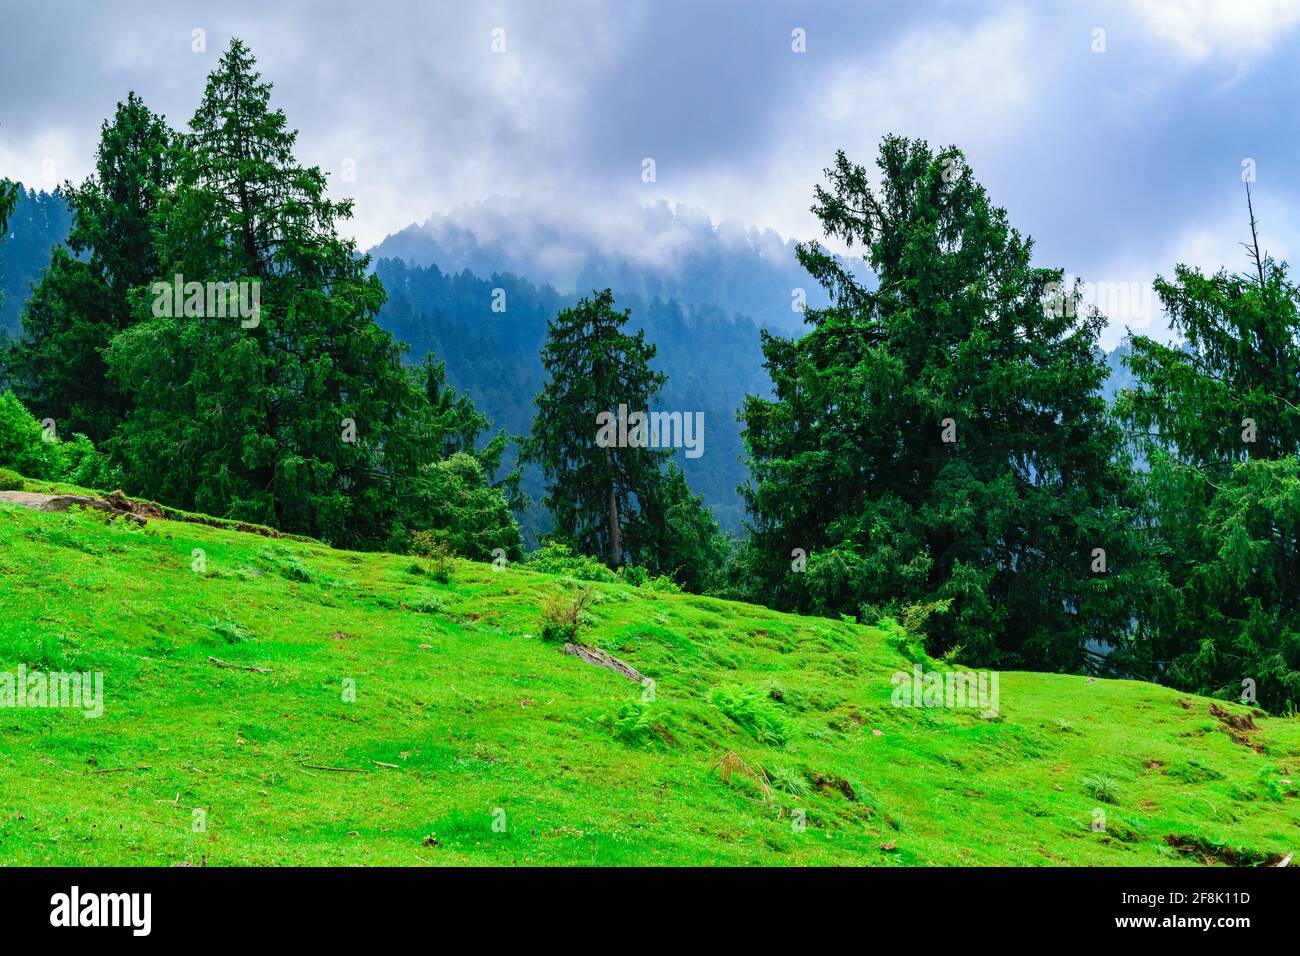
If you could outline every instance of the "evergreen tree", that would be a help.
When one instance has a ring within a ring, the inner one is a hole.
[[[0,179],[0,244],[7,238],[9,219],[15,208],[21,193],[21,187],[16,183],[7,179]],[[3,366],[0,366],[0,373],[3,373]],[[1,376],[0,381],[4,380]]]
[[[20,193],[20,188],[17,183],[7,179],[0,179],[0,242],[8,229],[9,219],[17,203]]]
[[[73,216],[66,248],[58,245],[23,314],[23,336],[7,359],[16,394],[39,416],[53,418],[62,431],[84,433],[97,443],[105,440],[127,411],[126,398],[107,377],[103,352],[112,338],[134,321],[128,293],[158,278],[158,260],[154,246],[154,217],[163,194],[171,187],[174,135],[162,118],[154,113],[132,92],[125,103],[119,103],[112,121],[103,123],[94,174],[77,187],[67,182],[58,192]]]
[[[351,216],[351,202],[329,200],[322,171],[300,165],[294,155],[296,134],[270,102],[271,86],[259,78],[250,50],[236,38],[220,59],[176,156],[176,186],[159,207],[156,240],[164,286],[137,291],[132,303],[141,321],[116,337],[107,351],[109,370],[133,398],[131,412],[109,446],[125,469],[129,487],[158,499],[213,514],[260,522],[346,546],[404,548],[408,532],[438,522],[419,505],[449,441],[416,377],[400,365],[401,349],[372,319],[384,300],[384,288],[337,226]],[[477,481],[461,469],[456,474],[463,485]]]
[[[1031,267],[1031,242],[1013,230],[954,148],[934,155],[924,142],[888,137],[879,154],[880,186],[873,190],[866,170],[839,154],[813,207],[829,237],[863,248],[875,281],[869,285],[816,241],[797,247],[801,263],[830,293],[831,306],[805,313],[809,332],[795,341],[764,334],[763,347],[776,397],[748,397],[742,411],[752,479],[745,493],[754,535],[746,557],[754,598],[805,611],[871,616],[904,609],[934,653],[955,653],[971,664],[1080,669],[1090,640],[1122,644],[1130,626],[1131,589],[1138,583],[1126,464],[1117,458],[1121,439],[1098,392],[1107,374],[1095,343],[1105,320],[1093,310],[1082,314],[1074,290],[1060,290],[1061,272]]]
[[[1246,693],[1271,711],[1300,708],[1300,301],[1285,266],[1260,253],[1257,241],[1248,245],[1255,266],[1247,276],[1222,271],[1209,276],[1180,264],[1172,281],[1159,277],[1154,285],[1181,343],[1168,346],[1143,336],[1132,336],[1129,362],[1137,382],[1120,395],[1118,405],[1151,469],[1144,477],[1149,528],[1159,568],[1157,598],[1141,606],[1142,627],[1131,665],[1142,674],[1188,690],[1232,699]]]
[[[553,515],[557,531],[585,554],[601,557],[611,567],[645,562],[651,533],[643,521],[643,507],[656,494],[664,451],[596,443],[602,414],[617,416],[620,404],[627,410],[647,410],[666,378],[648,367],[656,352],[641,331],[631,335],[623,330],[631,311],[616,311],[612,291],[607,289],[557,314],[548,324],[548,335],[541,358],[549,379],[535,400],[537,411],[525,449],[526,458],[540,465],[548,485],[545,503]]]

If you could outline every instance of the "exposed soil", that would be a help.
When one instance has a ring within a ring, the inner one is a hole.
[[[1234,714],[1212,701],[1209,705],[1209,714],[1218,719],[1234,742],[1251,748],[1262,753],[1264,749],[1263,745],[1256,743],[1249,735],[1259,731],[1251,714]]]
[[[310,542],[310,538],[283,533],[264,526],[188,513],[156,504],[149,501],[130,499],[117,489],[102,498],[82,495],[37,493],[16,491],[0,491],[0,502],[7,502],[40,511],[63,512],[75,506],[99,510],[141,525],[152,519],[160,519],[199,524],[220,529],[255,534],[265,537]]]
[[[1267,854],[1245,848],[1237,848],[1216,845],[1202,838],[1189,835],[1171,835],[1165,837],[1165,843],[1184,855],[1196,857],[1207,866],[1219,863],[1237,867],[1275,866],[1283,860],[1280,854]]]

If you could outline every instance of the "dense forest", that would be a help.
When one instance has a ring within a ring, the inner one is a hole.
[[[1208,274],[1174,262],[1155,287],[1178,341],[1131,336],[1112,358],[1098,345],[1109,320],[1064,284],[1065,268],[1044,267],[957,149],[887,136],[872,167],[839,153],[810,193],[823,235],[796,246],[797,265],[820,287],[796,327],[746,318],[753,304],[704,301],[698,274],[684,287],[592,287],[568,295],[511,274],[450,273],[397,256],[372,260],[344,236],[352,202],[331,199],[325,174],[297,160],[295,134],[244,44],[231,42],[184,131],[174,129],[132,92],[104,123],[93,175],[52,195],[4,189],[5,392],[0,400],[0,468],[149,498],[180,508],[279,528],[345,547],[530,562],[541,568],[740,598],[787,611],[873,622],[896,619],[937,658],[977,666],[1138,676],[1287,713],[1300,702],[1300,296],[1285,266],[1250,241],[1248,270]],[[675,438],[663,444],[654,412],[677,414]],[[698,457],[680,428],[704,422]]]

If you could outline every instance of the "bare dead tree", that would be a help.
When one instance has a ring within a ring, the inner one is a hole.
[[[1240,243],[1252,259],[1255,264],[1261,288],[1265,283],[1264,264],[1264,257],[1260,251],[1257,228],[1258,222],[1253,211],[1253,204],[1248,181],[1246,187],[1248,210],[1250,218],[1250,227],[1252,238],[1250,243]]]

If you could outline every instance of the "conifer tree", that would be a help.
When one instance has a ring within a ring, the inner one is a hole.
[[[67,182],[57,191],[73,215],[66,245],[53,248],[50,263],[29,300],[23,316],[23,335],[7,357],[8,371],[17,395],[41,418],[51,418],[67,435],[80,431],[97,443],[106,439],[128,410],[125,395],[108,379],[103,353],[113,337],[134,322],[128,294],[158,277],[158,259],[154,245],[154,216],[162,198],[173,182],[174,134],[161,116],[153,113],[133,91],[103,125],[93,173],[79,187]]]
[[[136,491],[193,510],[267,524],[350,546],[402,549],[408,533],[449,520],[429,512],[429,487],[450,487],[482,498],[483,462],[473,456],[431,475],[449,448],[481,423],[461,421],[450,438],[419,377],[401,366],[401,348],[373,320],[385,297],[382,285],[338,227],[351,216],[351,202],[331,200],[320,168],[302,166],[293,154],[297,135],[271,103],[272,86],[261,79],[249,48],[235,38],[214,69],[176,157],[176,185],[158,209],[159,283],[137,292],[132,302],[139,322],[115,338],[107,351],[109,370],[132,397],[132,411],[109,445]],[[518,526],[495,501],[480,526],[494,528],[492,547],[504,542],[517,552]]]
[[[1140,577],[1131,537],[1127,466],[1116,457],[1121,443],[1099,391],[1107,372],[1096,347],[1104,319],[1060,287],[1062,273],[1031,266],[1031,246],[991,202],[956,148],[933,154],[924,142],[888,137],[878,154],[879,186],[840,153],[813,205],[827,236],[864,252],[870,283],[816,242],[799,245],[799,259],[830,294],[831,306],[804,314],[810,331],[794,341],[764,333],[763,346],[775,398],[748,397],[742,412],[752,480],[744,491],[754,534],[748,556],[753,597],[798,610],[872,617],[896,612],[924,633],[931,653],[950,653],[971,664],[1081,669],[1089,641],[1123,643],[1129,626],[1131,589]]]
[[[17,183],[6,179],[0,179],[0,241],[3,241],[4,235],[8,230],[8,223],[19,198],[20,188]]]
[[[1154,285],[1180,341],[1170,345],[1142,336],[1132,336],[1129,362],[1137,382],[1117,401],[1137,448],[1150,463],[1143,477],[1147,522],[1158,569],[1154,599],[1138,608],[1142,624],[1131,664],[1137,673],[1187,690],[1230,698],[1243,697],[1277,713],[1300,707],[1300,296],[1286,269],[1259,250],[1251,208],[1250,272],[1210,274],[1179,264],[1171,281],[1160,276]]]
[[[619,442],[597,444],[603,414],[617,417],[620,404],[627,410],[646,411],[666,378],[648,367],[656,352],[640,330],[633,335],[623,330],[631,311],[616,311],[612,291],[608,289],[583,299],[548,322],[548,337],[541,356],[548,380],[536,399],[537,412],[526,447],[526,458],[541,465],[548,487],[545,503],[553,515],[557,531],[586,554],[600,557],[614,569],[629,560],[636,565],[647,559],[650,533],[643,519],[644,505],[656,495],[664,452],[641,447],[618,447]]]

